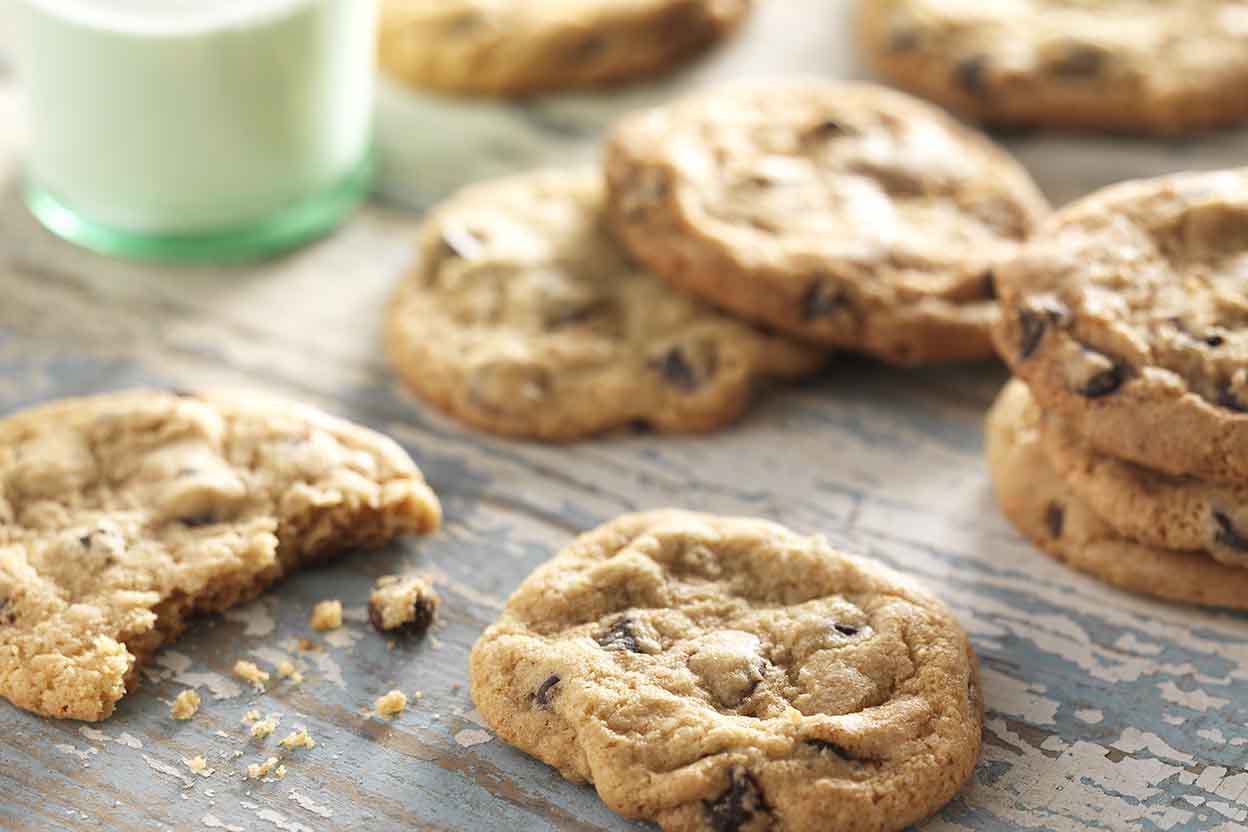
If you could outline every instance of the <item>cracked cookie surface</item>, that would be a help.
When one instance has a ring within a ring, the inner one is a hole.
[[[859,18],[862,46],[879,72],[904,87],[978,120],[1009,126],[1052,126],[1172,134],[1232,124],[1248,118],[1248,103],[1233,92],[1248,81],[1248,5],[1230,0],[1016,0],[1012,2],[967,2],[963,0],[862,0]]]
[[[1017,376],[1025,380],[1042,408],[1060,415],[1102,452],[1168,473],[1232,482],[1248,480],[1248,297],[1244,277],[1248,264],[1248,171],[1183,174],[1117,185],[1091,195],[1057,212],[997,275],[1003,314],[994,334],[1001,353]]]
[[[493,0],[382,0],[379,47],[381,66],[390,74],[413,85],[447,92],[495,95],[521,95],[545,91],[602,86],[656,75],[729,36],[750,12],[751,0],[526,0],[522,3]]]
[[[138,391],[59,401],[0,420],[0,694],[19,706],[46,716],[97,721],[110,715],[119,699],[137,682],[137,666],[182,631],[193,614],[220,611],[249,599],[302,563],[352,548],[379,546],[400,533],[433,531],[441,521],[438,501],[407,454],[386,437],[304,406],[245,394]]]
[[[417,394],[453,416],[488,432],[558,441],[581,438],[610,429],[640,423],[664,432],[702,432],[731,423],[743,412],[757,387],[768,378],[793,378],[813,372],[823,363],[819,351],[737,321],[676,291],[632,261],[603,227],[601,177],[589,169],[539,172],[472,186],[438,207],[423,226],[416,263],[391,302],[387,326],[387,350],[404,381]]]
[[[609,212],[613,228],[637,258],[674,285],[748,318],[830,347],[862,351],[899,365],[992,356],[989,327],[996,318],[993,266],[1024,240],[1047,211],[1047,204],[1025,171],[1008,154],[930,105],[874,85],[841,82],[779,81],[718,88],[626,119],[614,132],[607,150]]]
[[[1100,516],[1053,469],[1043,447],[1040,414],[1023,383],[1016,380],[1008,384],[989,413],[986,433],[987,457],[999,506],[1015,527],[1043,551],[1058,560],[1120,588],[1173,601],[1243,609],[1248,608],[1248,570],[1219,562],[1204,551],[1169,549],[1133,541]]]
[[[579,538],[528,577],[474,648],[469,662],[473,699],[486,720],[505,741],[556,767],[571,781],[591,781],[612,810],[656,821],[666,830],[898,830],[942,807],[970,776],[980,746],[982,706],[975,659],[964,633],[945,606],[916,584],[877,564],[836,552],[820,537],[806,538],[769,522],[669,510],[622,517]]]

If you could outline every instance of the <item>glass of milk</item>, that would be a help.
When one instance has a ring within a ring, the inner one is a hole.
[[[26,156],[25,195],[33,214],[53,232],[77,243],[109,254],[179,260],[242,260],[276,254],[336,228],[367,192],[370,180],[377,0],[12,0],[17,63],[23,84],[30,141]]]

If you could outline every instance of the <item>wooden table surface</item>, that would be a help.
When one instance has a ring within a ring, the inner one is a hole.
[[[419,211],[456,183],[544,161],[592,155],[600,128],[617,113],[717,79],[793,72],[863,77],[847,33],[848,4],[831,0],[765,0],[738,42],[673,81],[605,96],[573,96],[514,105],[457,104],[386,90],[378,130],[386,163],[380,198],[336,236],[288,258],[249,269],[180,269],[112,261],[74,249],[44,233],[22,209],[15,186],[23,128],[9,69],[0,82],[0,414],[47,399],[143,384],[254,387],[302,398],[391,434],[413,454],[445,502],[445,532],[296,576],[250,607],[200,624],[166,652],[110,720],[98,725],[45,721],[0,702],[0,828],[11,830],[641,829],[604,809],[591,788],[575,786],[481,730],[466,690],[466,654],[527,572],[578,532],[625,511],[671,505],[769,517],[920,576],[955,608],[982,658],[988,711],[983,755],[972,782],[925,830],[1244,829],[1248,811],[1248,620],[1241,616],[1159,603],[1121,593],[1060,567],[1020,540],[995,509],[982,458],[982,417],[1006,374],[996,365],[904,372],[855,361],[837,362],[815,382],[775,395],[733,430],[704,438],[620,436],[563,448],[504,441],[466,431],[431,412],[400,389],[381,356],[377,323],[387,296],[411,256],[409,238]],[[1056,202],[1119,178],[1233,163],[1247,143],[1241,133],[1179,143],[1031,136],[1008,140]],[[446,604],[436,639],[392,649],[359,618],[372,578],[404,568],[434,575]],[[267,667],[289,655],[304,664],[307,681],[255,695],[228,676],[235,659],[249,657]],[[276,740],[297,724],[307,725],[318,747],[284,755],[290,773],[281,782],[244,781],[240,770],[278,750]],[[346,628],[327,640],[305,626],[312,604],[323,598],[341,598],[350,613]],[[424,697],[393,723],[361,715],[376,696],[393,687]],[[246,739],[241,717],[250,708],[284,715],[278,735],[263,743]],[[198,686],[205,704],[190,723],[170,720],[168,702],[186,686]],[[195,776],[181,761],[201,753],[216,773]],[[294,641],[314,635],[322,650],[299,654]]]

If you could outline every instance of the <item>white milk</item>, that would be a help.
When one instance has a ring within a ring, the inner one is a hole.
[[[24,83],[30,128],[27,173],[32,183],[87,222],[138,235],[206,234],[258,224],[346,180],[365,163],[370,149],[377,0],[12,0],[19,71]]]

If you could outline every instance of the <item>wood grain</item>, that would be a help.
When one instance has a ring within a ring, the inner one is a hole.
[[[0,828],[13,830],[186,829],[303,830],[641,829],[604,809],[590,788],[567,785],[555,772],[479,733],[466,688],[466,652],[525,574],[576,533],[623,511],[671,505],[769,517],[920,576],[955,607],[983,659],[988,713],[984,753],[972,785],[925,828],[934,830],[1243,829],[1248,815],[1248,621],[1242,616],[1157,603],[1115,591],[1058,566],[1021,541],[994,508],[982,460],[982,416],[1005,374],[995,366],[900,372],[857,361],[836,362],[817,382],[775,395],[735,429],[702,439],[617,436],[562,449],[503,441],[459,429],[400,391],[378,350],[379,311],[408,260],[415,212],[464,180],[592,153],[600,130],[622,111],[719,79],[792,71],[856,77],[846,2],[767,0],[737,43],[670,82],[607,95],[558,97],[514,106],[453,103],[388,89],[380,109],[386,196],[331,239],[290,257],[248,269],[178,269],[106,260],[67,246],[40,230],[21,207],[16,188],[21,127],[12,80],[0,80],[0,413],[52,397],[146,384],[261,388],[304,399],[392,434],[416,457],[447,505],[446,532],[298,575],[244,611],[202,622],[168,652],[111,720],[95,726],[41,720],[0,702]],[[1033,136],[1009,140],[1054,199],[1065,200],[1114,179],[1232,163],[1244,136],[1224,133],[1207,140],[1170,144]],[[391,646],[358,618],[376,575],[408,568],[434,575],[446,602],[435,640]],[[268,667],[286,655],[306,666],[304,684],[278,683],[264,696],[230,688],[229,667],[242,656]],[[286,755],[286,780],[256,784],[238,772],[269,755],[295,724],[307,725],[319,746]],[[323,598],[341,598],[354,617],[332,645],[306,627],[311,606]],[[361,714],[392,686],[424,697],[394,722]],[[247,739],[241,717],[250,708],[283,715],[277,736],[263,743]],[[169,719],[167,702],[191,683],[205,696],[201,713],[188,724]],[[204,754],[216,774],[200,779],[181,760]],[[323,643],[320,652],[300,653],[292,642],[307,636]]]

